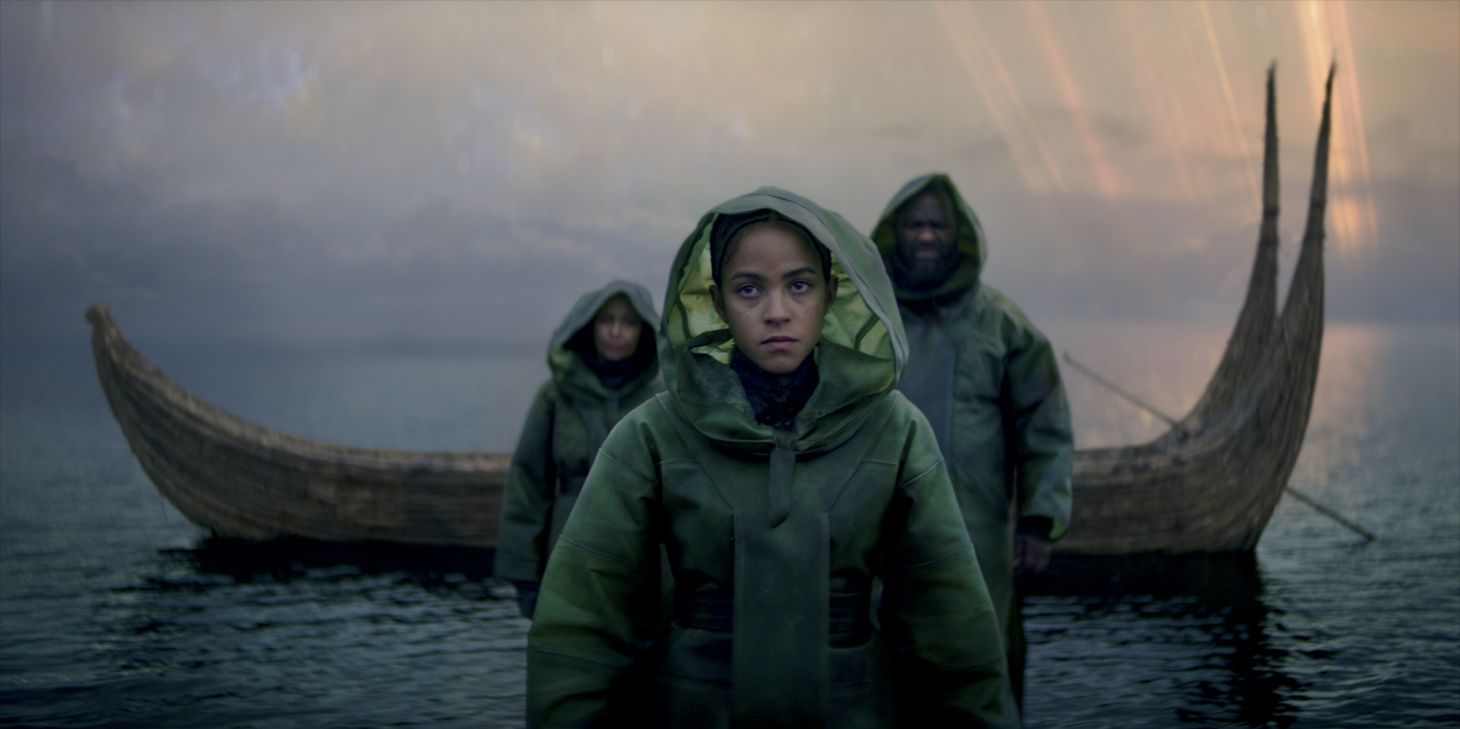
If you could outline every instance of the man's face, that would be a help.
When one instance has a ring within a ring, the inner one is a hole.
[[[896,222],[897,252],[908,272],[918,279],[932,279],[944,274],[956,251],[956,226],[949,212],[938,195],[931,191],[925,191],[905,204],[899,214]]]

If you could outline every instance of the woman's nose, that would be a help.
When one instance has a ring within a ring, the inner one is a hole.
[[[768,298],[766,314],[767,320],[776,321],[785,320],[788,316],[788,309],[783,295],[779,292],[772,292]]]

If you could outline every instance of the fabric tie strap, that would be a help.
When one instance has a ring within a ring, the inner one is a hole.
[[[793,481],[796,455],[791,446],[792,437],[791,433],[777,430],[775,434],[775,446],[769,458],[768,499],[768,524],[773,529],[782,524],[786,519],[790,509],[791,495],[791,485]]]

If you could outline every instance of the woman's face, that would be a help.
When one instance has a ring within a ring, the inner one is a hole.
[[[623,361],[633,356],[639,343],[642,326],[642,321],[625,297],[615,296],[603,305],[598,312],[593,323],[594,342],[597,355],[603,360],[611,362]]]
[[[725,321],[740,352],[765,371],[781,375],[794,371],[811,352],[819,341],[824,315],[835,294],[835,280],[827,284],[820,257],[801,236],[779,226],[759,224],[748,229],[735,244],[723,267],[722,280],[711,292],[717,311]]]

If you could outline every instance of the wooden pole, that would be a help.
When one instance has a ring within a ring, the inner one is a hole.
[[[1179,422],[1132,394],[1123,389],[1074,359],[1066,350],[1063,354],[1064,360],[1074,368],[1133,404],[1143,409],[1174,427],[1180,427]]]
[[[1347,519],[1331,509],[1318,502],[1311,497],[1289,486],[1285,486],[1285,491],[1292,496],[1316,510],[1361,535],[1366,541],[1372,541],[1376,538],[1374,534]]]
[[[1066,350],[1063,354],[1063,360],[1075,369],[1113,392],[1129,402],[1143,409],[1176,428],[1182,428],[1179,422],[1148,403],[1119,387],[1090,368],[1074,359]],[[1284,490],[1296,499],[1362,536],[1366,541],[1372,541],[1376,538],[1374,534],[1293,487],[1285,484]]]

